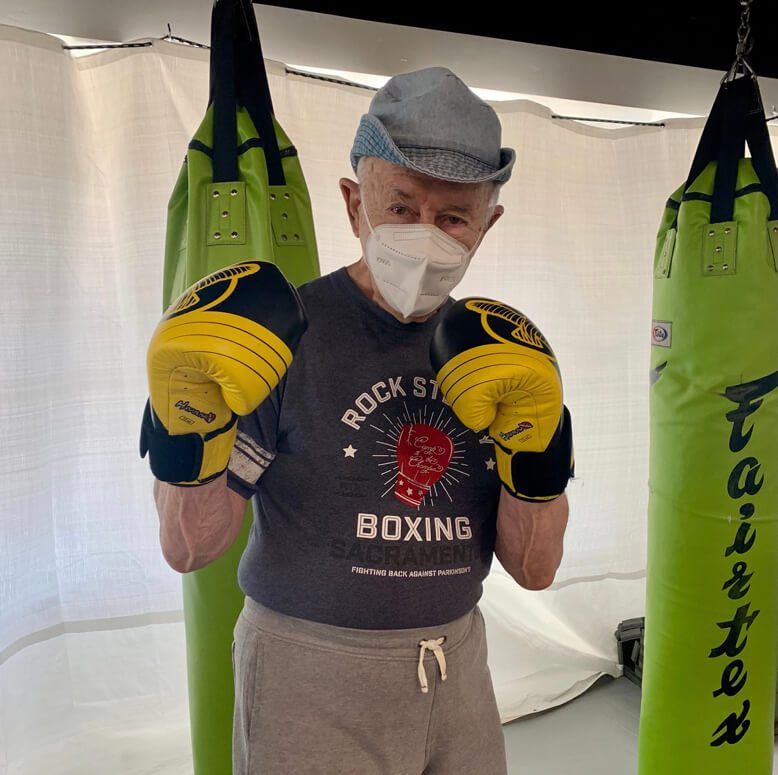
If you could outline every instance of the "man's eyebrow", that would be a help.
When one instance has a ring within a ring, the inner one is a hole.
[[[396,197],[408,200],[413,199],[412,195],[409,194],[397,188],[391,190],[390,194],[392,197]]]
[[[443,211],[453,211],[465,215],[472,215],[472,209],[468,206],[462,206],[453,204],[449,204],[441,208]],[[390,196],[406,200],[412,200],[415,198],[406,192],[398,188],[393,188],[390,193]]]
[[[450,204],[443,208],[443,210],[457,212],[464,215],[472,215],[472,209],[467,206],[462,206]]]

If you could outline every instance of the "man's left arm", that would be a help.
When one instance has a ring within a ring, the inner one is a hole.
[[[530,590],[540,590],[549,586],[553,581],[563,556],[563,541],[569,513],[568,499],[565,493],[550,501],[538,503],[524,501],[512,496],[502,488],[498,509],[495,555],[507,572],[523,587]]]
[[[564,535],[568,518],[568,505],[565,488],[574,471],[572,421],[569,409],[564,405],[560,370],[551,346],[534,323],[518,310],[490,299],[475,297],[458,300],[444,311],[431,339],[430,358],[441,392],[461,423],[479,434],[486,430],[494,443],[497,472],[503,485],[497,513],[495,555],[509,574],[524,588],[535,590],[550,586],[562,559]]]

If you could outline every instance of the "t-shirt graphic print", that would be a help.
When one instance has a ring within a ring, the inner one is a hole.
[[[444,401],[429,363],[429,345],[439,314],[421,324],[403,324],[367,299],[343,269],[300,287],[310,324],[282,386],[252,415],[240,419],[238,437],[230,466],[229,485],[246,497],[253,496],[255,515],[248,546],[239,566],[239,582],[244,592],[268,607],[290,615],[347,627],[394,629],[441,624],[459,617],[477,603],[492,560],[499,488],[492,439],[464,427]]]

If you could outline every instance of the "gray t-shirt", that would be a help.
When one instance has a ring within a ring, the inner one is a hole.
[[[343,268],[299,288],[310,323],[287,374],[276,391],[252,414],[241,418],[228,473],[228,486],[247,498],[253,497],[254,521],[237,576],[243,592],[265,606],[288,615],[339,626],[370,629],[401,629],[444,624],[464,614],[478,602],[493,556],[499,487],[493,444],[486,434],[466,430],[441,398],[429,360],[429,344],[440,313],[423,323],[402,324],[366,297]]]

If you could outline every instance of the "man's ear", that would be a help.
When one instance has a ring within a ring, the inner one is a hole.
[[[359,207],[361,200],[360,188],[358,183],[347,178],[341,178],[339,181],[340,190],[345,203],[349,220],[354,236],[359,237]]]
[[[485,231],[488,231],[504,213],[504,207],[499,204],[495,206],[492,216],[490,218]]]

